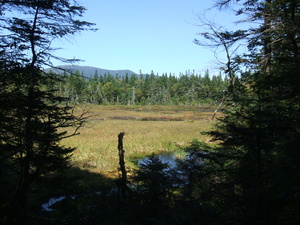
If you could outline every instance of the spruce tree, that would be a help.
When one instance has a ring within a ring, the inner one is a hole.
[[[238,1],[242,6],[236,13],[249,16],[249,20],[256,22],[256,26],[248,30],[226,31],[214,31],[210,37],[208,32],[203,33],[203,37],[213,41],[213,37],[220,37],[226,47],[230,46],[240,40],[246,40],[249,49],[245,54],[229,58],[226,71],[231,79],[240,72],[240,77],[232,82],[227,92],[227,111],[224,117],[220,122],[217,129],[210,133],[222,143],[219,150],[223,155],[224,162],[223,166],[228,172],[228,184],[234,184],[235,192],[223,198],[229,205],[227,213],[227,223],[232,224],[296,224],[300,222],[299,189],[300,180],[299,167],[299,130],[300,124],[299,111],[299,79],[300,17],[300,2],[296,0],[290,0],[284,1],[274,0],[262,1],[255,0],[251,1]],[[224,7],[233,1],[219,1],[219,6]],[[236,65],[246,69],[238,71]]]
[[[47,1],[41,0],[15,1],[5,1],[1,3],[2,16],[0,26],[3,33],[0,35],[1,53],[0,57],[1,67],[1,91],[0,95],[1,113],[0,156],[1,182],[5,185],[1,187],[1,214],[1,224],[25,224],[29,212],[28,195],[32,184],[40,177],[54,171],[61,171],[69,165],[69,159],[74,149],[58,145],[60,140],[76,134],[83,121],[83,115],[73,115],[74,107],[64,104],[67,100],[55,94],[54,86],[59,78],[52,73],[46,74],[42,67],[51,65],[51,58],[64,60],[52,54],[55,49],[51,48],[51,42],[55,39],[69,36],[90,28],[93,24],[76,19],[84,14],[85,8],[79,5],[74,1],[59,1],[55,0]],[[68,127],[74,127],[74,132],[68,133],[64,130]],[[16,13],[19,17],[13,17]]]

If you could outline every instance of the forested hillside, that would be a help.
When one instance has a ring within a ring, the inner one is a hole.
[[[203,77],[199,74],[188,73],[177,76],[169,74],[155,75],[154,73],[137,75],[133,74],[127,74],[124,76],[114,76],[109,73],[98,74],[96,70],[94,76],[88,77],[76,70],[74,73],[65,73],[61,75],[57,75],[61,80],[57,85],[57,89],[56,94],[60,96],[68,98],[72,101],[79,103],[104,104],[114,104],[129,105],[138,104],[142,105],[155,104],[187,104],[196,105],[200,103],[217,103],[222,97],[228,85],[228,80],[226,76],[218,75],[210,75],[208,69]]]
[[[70,65],[57,65],[59,66],[51,67],[47,68],[44,70],[46,73],[51,71],[57,74],[62,74],[65,72],[74,73],[79,70],[80,74],[84,74],[87,77],[91,77],[89,76],[96,74],[94,73],[103,74],[107,73],[106,74],[110,73],[112,76],[116,76],[117,75],[121,77],[126,75],[127,74],[136,74],[136,73],[130,70],[125,69],[121,70],[117,70],[105,69],[97,67],[90,66]]]

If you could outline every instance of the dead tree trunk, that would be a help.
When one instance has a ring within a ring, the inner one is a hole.
[[[126,133],[122,132],[118,135],[118,146],[119,156],[119,160],[121,175],[120,184],[121,194],[123,198],[126,196],[127,182],[127,172],[125,166],[124,156],[124,152],[125,152],[123,148],[123,138],[125,134]]]

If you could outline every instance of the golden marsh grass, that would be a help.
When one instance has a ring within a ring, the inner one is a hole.
[[[118,166],[118,151],[117,147],[118,141],[118,134],[125,131],[124,142],[126,165],[130,165],[130,158],[137,156],[147,155],[154,152],[175,150],[177,145],[183,146],[188,144],[193,139],[198,139],[202,141],[208,142],[210,138],[201,134],[201,132],[210,130],[214,121],[210,120],[212,113],[208,112],[201,112],[199,108],[168,106],[138,106],[91,106],[89,110],[90,118],[80,130],[80,135],[69,138],[62,141],[63,145],[75,147],[77,148],[72,156],[72,160],[75,165],[83,169],[86,169],[92,172],[105,173],[105,174],[117,171]]]

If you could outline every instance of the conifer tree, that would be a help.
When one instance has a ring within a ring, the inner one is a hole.
[[[300,122],[299,113],[295,112],[299,109],[299,70],[300,26],[299,21],[300,11],[299,0],[291,0],[283,1],[275,0],[261,1],[256,0],[252,1],[237,1],[243,6],[236,13],[249,16],[249,20],[256,22],[257,26],[248,30],[227,31],[215,30],[211,33],[202,33],[203,37],[214,41],[217,36],[222,45],[229,47],[238,41],[245,39],[248,45],[248,53],[228,59],[226,71],[231,79],[227,97],[228,109],[224,117],[220,122],[218,129],[210,133],[222,143],[220,150],[224,157],[224,167],[228,172],[228,182],[235,185],[236,192],[225,198],[229,206],[227,213],[232,216],[226,223],[257,224],[296,224],[300,222],[299,209],[299,189],[300,175],[298,171],[300,167],[299,162],[299,132]],[[247,69],[240,72],[240,78],[233,80],[238,71],[236,65]],[[219,1],[219,6],[223,7],[234,1]]]
[[[51,43],[54,39],[66,37],[87,29],[94,24],[76,19],[84,14],[85,8],[79,5],[74,1],[59,1],[55,0],[47,1],[42,0],[26,1],[2,1],[1,5],[2,15],[0,26],[3,32],[0,36],[1,52],[0,58],[1,66],[1,91],[0,95],[1,109],[0,164],[1,171],[4,175],[0,178],[3,183],[11,186],[1,186],[1,196],[5,196],[1,201],[1,224],[25,224],[29,210],[28,199],[28,193],[32,184],[42,175],[61,170],[68,166],[70,154],[74,149],[58,145],[60,140],[76,134],[83,121],[83,115],[73,115],[73,106],[63,106],[64,98],[56,95],[54,88],[58,77],[51,73],[47,74],[43,72],[43,65],[51,66],[51,58],[64,60],[52,53],[55,49],[51,48]],[[65,133],[64,128],[74,126],[74,133]],[[16,13],[19,17],[13,17]],[[7,182],[9,176],[10,182]]]

